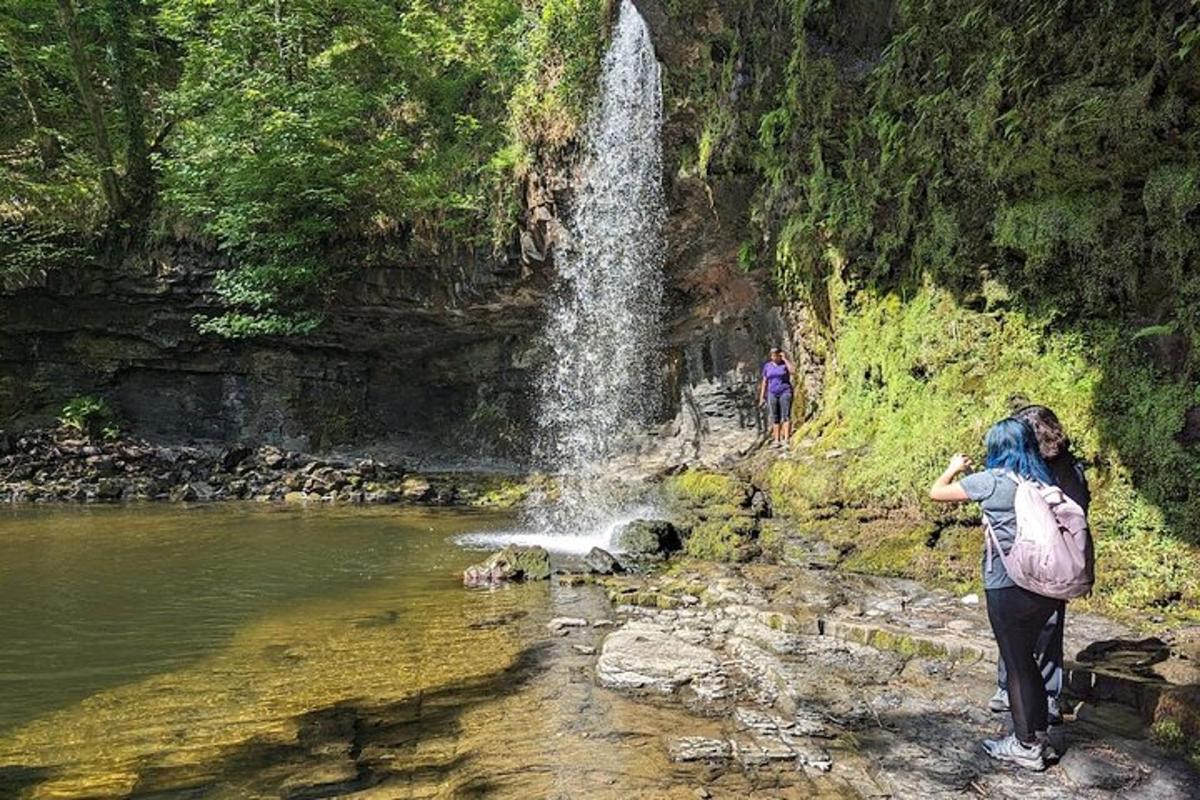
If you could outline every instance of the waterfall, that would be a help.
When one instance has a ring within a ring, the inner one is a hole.
[[[594,534],[620,519],[623,504],[603,474],[610,459],[623,451],[630,435],[652,419],[660,401],[663,374],[661,332],[664,199],[662,185],[662,75],[645,22],[630,0],[623,0],[599,78],[598,99],[585,128],[579,188],[566,223],[571,241],[557,252],[558,282],[550,300],[542,350],[548,355],[537,385],[539,430],[536,452],[545,469],[561,477],[560,497],[535,505],[530,514],[533,525],[546,533]]]
[[[620,523],[646,513],[614,479],[613,458],[626,452],[632,435],[653,420],[661,399],[663,383],[661,335],[664,200],[662,185],[662,74],[644,21],[630,0],[622,1],[600,74],[597,101],[583,131],[579,182],[573,205],[565,221],[570,240],[556,251],[557,281],[550,296],[540,350],[545,356],[537,381],[537,432],[533,446],[540,467],[558,478],[559,490],[553,495],[538,493],[527,504],[522,531],[470,534],[458,540],[473,547],[500,544],[541,545],[554,550],[584,553],[593,546],[611,547],[610,537]]]

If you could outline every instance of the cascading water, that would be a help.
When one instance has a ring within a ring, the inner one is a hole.
[[[550,299],[541,350],[547,355],[537,384],[539,434],[533,446],[542,468],[558,477],[560,489],[555,497],[534,496],[525,513],[526,530],[517,534],[469,536],[463,540],[473,544],[539,544],[558,550],[585,552],[595,545],[607,548],[614,527],[646,510],[633,505],[610,477],[613,456],[621,455],[632,433],[652,419],[660,401],[662,381],[660,338],[662,295],[662,227],[665,216],[662,182],[662,106],[661,73],[645,22],[630,0],[622,0],[599,80],[599,98],[586,125],[579,187],[567,222],[570,243],[556,252],[559,278]]]
[[[542,532],[595,538],[630,513],[604,474],[612,458],[621,452],[630,434],[652,419],[661,395],[660,328],[661,320],[664,201],[662,186],[662,77],[646,24],[630,0],[623,0],[599,79],[599,99],[585,130],[581,184],[567,223],[572,241],[557,254],[559,281],[551,301],[543,344],[548,357],[538,384],[540,438],[536,446],[544,467],[561,478],[559,498],[530,507],[529,521]]]

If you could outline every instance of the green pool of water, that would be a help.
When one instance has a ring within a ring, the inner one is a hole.
[[[307,624],[338,623],[352,627],[388,626],[396,633],[427,625],[422,617],[444,601],[441,595],[462,593],[457,575],[472,555],[446,543],[451,534],[493,526],[497,519],[460,513],[398,512],[355,509],[346,511],[218,506],[188,508],[164,507],[22,510],[0,513],[0,628],[5,646],[0,650],[0,732],[109,687],[185,668],[226,645],[240,629],[323,598],[326,602],[310,606]],[[279,630],[279,644],[288,644],[287,629]]]
[[[304,509],[227,506],[21,509],[0,513],[0,777],[0,796],[71,796],[75,785],[91,787],[78,796],[122,796],[154,769],[182,760],[192,763],[225,759],[230,750],[247,741],[292,736],[301,715],[339,703],[384,704],[439,686],[459,685],[506,668],[527,644],[509,622],[545,604],[547,586],[474,593],[461,587],[461,569],[478,555],[456,547],[450,537],[503,524],[506,518],[471,513],[377,509]]]
[[[598,587],[563,587],[553,581],[469,591],[461,585],[461,569],[480,555],[455,545],[457,535],[511,525],[509,518],[456,511],[246,506],[37,508],[0,511],[0,798],[19,800],[245,800],[249,798],[391,800],[410,798],[694,798],[697,786],[713,786],[719,796],[751,797],[759,779],[732,771],[715,777],[704,764],[672,764],[665,743],[675,734],[723,736],[720,720],[691,716],[676,705],[638,701],[598,688],[592,676],[594,656],[607,628],[581,627],[559,637],[545,625],[551,616],[612,617],[613,610]],[[799,786],[807,798],[856,796],[795,772],[767,778],[771,786]]]

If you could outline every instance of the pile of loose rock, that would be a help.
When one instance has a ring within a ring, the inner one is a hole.
[[[140,500],[203,501],[242,500],[308,502],[453,504],[461,498],[457,486],[405,472],[402,468],[368,459],[326,459],[269,446],[206,447],[157,445],[133,438],[104,441],[62,438],[51,432],[36,432],[17,437],[0,437],[0,502],[110,502]]]

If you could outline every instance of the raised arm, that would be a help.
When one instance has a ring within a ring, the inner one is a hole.
[[[956,454],[951,460],[945,471],[934,481],[929,493],[931,499],[938,502],[966,502],[970,500],[962,486],[956,480],[959,474],[969,469],[972,464],[968,456],[961,454]]]

